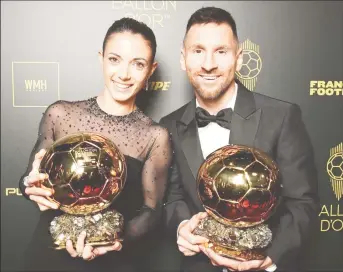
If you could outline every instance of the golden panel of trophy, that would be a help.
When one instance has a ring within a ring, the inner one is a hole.
[[[278,176],[279,171],[275,162],[265,153],[255,148],[237,145],[227,145],[211,153],[200,167],[197,178],[197,185],[198,195],[209,216],[202,220],[194,233],[206,237],[211,241],[206,246],[211,248],[220,255],[239,260],[265,259],[264,250],[272,240],[272,232],[264,222],[270,217],[275,210],[280,196],[281,188]]]
[[[42,183],[42,187],[53,189],[55,193],[48,199],[59,204],[61,210],[67,213],[57,217],[51,222],[50,231],[57,249],[65,248],[65,244],[68,239],[75,243],[80,233],[84,230],[87,232],[86,244],[95,245],[104,245],[111,244],[116,239],[120,239],[122,234],[123,224],[123,216],[116,211],[107,209],[122,190],[125,184],[126,178],[126,165],[125,158],[112,141],[100,135],[93,133],[79,133],[65,136],[53,143],[44,156],[40,165],[40,172],[49,174],[49,178]]]

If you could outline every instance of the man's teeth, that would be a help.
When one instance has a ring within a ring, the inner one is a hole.
[[[214,80],[219,77],[217,76],[202,76],[204,79],[209,80]]]

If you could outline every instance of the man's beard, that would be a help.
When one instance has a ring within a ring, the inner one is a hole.
[[[216,90],[212,91],[208,91],[204,88],[202,87],[200,83],[197,82],[192,79],[191,82],[196,92],[200,97],[201,99],[206,100],[216,100],[218,99],[225,94],[228,88],[228,86],[226,86],[223,84],[219,84],[218,88]]]

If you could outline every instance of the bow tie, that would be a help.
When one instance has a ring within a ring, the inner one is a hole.
[[[227,108],[220,111],[215,115],[212,115],[204,109],[200,107],[196,107],[196,113],[195,115],[198,126],[199,127],[203,127],[207,126],[210,122],[214,122],[223,127],[227,129],[230,129],[232,116],[233,112],[231,108]]]

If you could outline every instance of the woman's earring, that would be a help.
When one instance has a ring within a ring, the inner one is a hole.
[[[148,91],[149,89],[149,80],[147,80],[145,86],[145,90]]]

